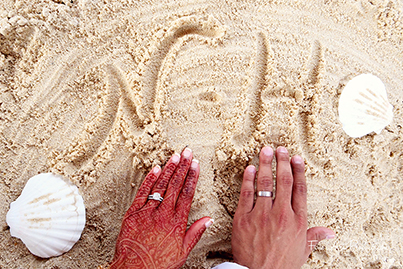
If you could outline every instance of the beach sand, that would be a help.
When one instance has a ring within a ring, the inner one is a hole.
[[[165,163],[171,154],[189,146],[201,164],[201,173],[188,223],[209,215],[216,220],[192,252],[184,268],[208,268],[231,258],[231,225],[239,193],[243,169],[249,164],[256,164],[259,150],[263,145],[286,146],[290,152],[304,156],[307,169],[309,226],[325,226],[335,230],[337,238],[319,244],[303,268],[403,268],[403,142],[403,7],[401,1],[366,0],[322,1],[178,1],[74,0],[22,1],[2,0],[0,4],[0,242],[0,268],[94,268],[111,260],[122,219],[145,175],[153,165]],[[78,186],[86,204],[87,222],[81,238],[69,252],[51,259],[40,259],[30,254],[21,240],[11,237],[5,218],[10,203],[18,197],[28,179],[43,171],[63,174]],[[384,81],[395,119],[379,135],[373,134],[354,139],[346,135],[338,118],[338,99],[347,81],[361,73],[372,73]]]

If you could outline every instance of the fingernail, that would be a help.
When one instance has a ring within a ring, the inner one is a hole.
[[[200,162],[196,159],[193,159],[191,164],[191,168],[194,169],[196,169],[198,167],[199,163]]]
[[[171,161],[176,164],[179,163],[180,157],[181,156],[177,153],[174,153],[171,158]]]
[[[256,169],[253,165],[249,165],[246,169],[247,172],[250,173],[255,173],[255,169]]]
[[[262,152],[265,156],[270,157],[273,155],[273,150],[269,147],[264,147],[262,150]]]
[[[162,168],[158,165],[153,168],[153,173],[155,174],[159,173],[159,172],[161,169]]]
[[[205,227],[208,228],[214,223],[214,219],[210,219],[209,221],[205,223]]]
[[[282,147],[278,147],[277,151],[278,149],[278,152],[283,153],[288,153],[288,152],[286,148],[281,146]]]
[[[185,150],[183,152],[183,157],[187,159],[188,158],[190,158],[192,151],[190,148],[185,148]]]
[[[333,234],[327,234],[326,237],[326,239],[334,239],[335,237],[335,235]]]
[[[295,155],[293,160],[295,164],[302,164],[303,162],[303,161],[302,157],[301,157],[297,155]]]

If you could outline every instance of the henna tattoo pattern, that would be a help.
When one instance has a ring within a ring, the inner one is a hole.
[[[184,264],[190,252],[199,240],[206,229],[206,224],[211,220],[208,216],[197,221],[186,231],[188,217],[199,174],[199,167],[198,162],[192,159],[191,150],[185,149],[181,156],[176,155],[172,156],[163,171],[157,166],[147,175],[136,196],[132,205],[126,213],[123,219],[122,226],[116,245],[115,256],[109,268],[173,268],[178,268]],[[147,200],[148,195],[156,192],[160,193],[164,197],[164,201]]]

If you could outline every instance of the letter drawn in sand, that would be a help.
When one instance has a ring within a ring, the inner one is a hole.
[[[315,135],[314,126],[306,126],[307,123],[316,124],[310,119],[318,113],[317,107],[318,89],[323,63],[321,46],[318,41],[313,44],[312,51],[302,76],[302,86],[290,85],[279,75],[274,58],[274,54],[264,34],[258,33],[256,41],[256,54],[251,64],[252,70],[248,78],[249,83],[239,93],[237,104],[239,113],[230,121],[224,132],[220,147],[216,150],[217,164],[215,178],[226,183],[229,189],[215,188],[221,203],[227,211],[230,216],[234,215],[236,208],[234,201],[238,200],[238,194],[230,190],[239,190],[242,182],[242,169],[238,171],[237,167],[242,166],[246,167],[252,157],[257,155],[262,145],[270,145],[275,148],[281,145],[287,146],[292,154],[299,154],[306,152],[298,141],[303,137],[302,141],[308,141],[309,136]],[[315,106],[313,110],[305,111],[307,106]],[[317,100],[312,104],[307,104],[313,99]],[[307,99],[307,94],[311,94],[311,98]],[[308,119],[305,113],[311,113]]]
[[[83,62],[82,58],[86,56],[84,52],[78,51],[74,51],[63,56],[55,55],[47,59],[40,67],[49,71],[38,73],[34,73],[32,81],[36,78],[39,82],[35,87],[31,94],[28,94],[21,102],[21,115],[17,127],[12,131],[15,143],[23,145],[31,145],[21,154],[14,159],[15,167],[19,167],[19,163],[24,163],[24,170],[18,172],[21,178],[30,173],[36,169],[31,163],[38,163],[38,158],[43,158],[45,163],[47,158],[45,154],[38,154],[38,150],[46,147],[46,152],[55,149],[65,148],[71,141],[71,133],[76,133],[77,123],[85,121],[80,113],[67,113],[71,109],[81,109],[83,106],[80,99],[93,93],[88,90],[79,97],[73,89],[77,78],[86,73],[93,65],[97,57],[90,57],[91,60]],[[93,108],[94,102],[87,102],[87,109]],[[65,138],[58,140],[54,138],[60,136]],[[31,134],[27,139],[26,135],[27,133]],[[34,158],[31,156],[39,156]],[[53,123],[51,126],[49,122]]]
[[[159,78],[164,60],[174,44],[179,40],[187,35],[199,35],[211,39],[216,39],[221,38],[226,31],[216,23],[212,18],[208,18],[208,20],[203,20],[195,16],[190,16],[176,20],[170,28],[166,30],[163,37],[158,39],[150,44],[149,56],[144,58],[142,63],[139,65],[140,81],[138,82],[140,91],[140,102],[136,104],[138,117],[146,123],[148,123],[154,119],[160,117],[161,98],[164,93],[160,92]],[[134,102],[138,102],[136,98],[132,98]]]
[[[318,83],[320,79],[321,73],[324,71],[323,68],[324,63],[322,46],[320,42],[317,40],[315,40],[312,46],[311,56],[310,57],[306,66],[306,78],[305,78],[309,84],[314,85]]]
[[[301,102],[299,115],[298,119],[300,127],[300,141],[306,141],[306,143],[302,143],[301,146],[305,159],[313,166],[317,166],[319,164],[320,156],[324,154],[324,149],[322,143],[317,143],[314,141],[322,141],[322,138],[318,138],[319,134],[320,103],[322,98],[323,88],[324,87],[321,83],[321,77],[324,71],[324,59],[322,45],[317,39],[312,43],[311,53],[303,69],[302,76],[302,83],[300,86],[304,93],[304,98]]]
[[[112,64],[105,64],[101,63],[93,67],[83,77],[89,77],[96,83],[98,92],[98,111],[95,118],[91,119],[72,141],[69,146],[65,147],[63,151],[57,154],[56,161],[52,165],[55,169],[62,170],[71,175],[76,175],[80,178],[87,174],[90,174],[94,167],[94,159],[98,162],[104,162],[101,157],[96,155],[108,144],[107,139],[110,135],[117,118],[120,98],[124,89],[127,85],[126,81],[120,70]]]
[[[249,140],[254,138],[252,136],[258,124],[262,111],[261,107],[262,105],[262,92],[266,84],[266,77],[268,70],[268,65],[270,64],[269,57],[269,48],[263,33],[257,33],[256,50],[256,54],[251,64],[253,68],[249,75],[248,79],[249,83],[243,87],[238,98],[237,104],[239,113],[233,117],[234,123],[230,124],[230,127],[226,130],[231,133],[233,146],[238,150],[243,150]]]
[[[172,65],[177,53],[181,50],[181,45],[194,39],[202,40],[202,44],[209,44],[216,45],[225,34],[225,28],[220,25],[216,20],[210,17],[205,19],[195,16],[188,16],[175,20],[163,29],[158,31],[144,49],[143,57],[138,65],[137,69],[129,80],[132,87],[131,89],[123,93],[124,102],[122,102],[123,113],[123,118],[126,128],[129,126],[131,130],[123,130],[127,136],[138,137],[133,139],[133,144],[143,143],[145,147],[149,146],[140,141],[154,141],[150,144],[150,148],[142,148],[141,152],[135,156],[134,163],[146,167],[152,163],[155,158],[150,157],[155,153],[155,149],[158,149],[159,155],[163,154],[167,154],[172,151],[172,144],[168,144],[163,141],[162,136],[167,135],[163,130],[166,120],[165,116],[161,114],[161,108],[167,105],[167,96],[174,94],[170,91],[178,89],[170,89],[170,84],[166,81],[166,77],[174,71],[169,69],[167,66]],[[129,120],[135,115],[137,124],[132,125]],[[179,128],[177,132],[183,129]]]
[[[255,56],[251,58],[251,68],[246,79],[247,83],[242,88],[237,98],[236,104],[238,113],[233,118],[229,120],[225,128],[220,146],[216,151],[216,160],[215,178],[226,183],[229,189],[215,188],[221,203],[224,207],[230,216],[234,215],[236,207],[234,201],[238,199],[237,194],[230,190],[240,189],[241,179],[241,171],[233,173],[235,170],[231,168],[244,164],[248,161],[248,155],[254,154],[259,145],[256,139],[266,127],[263,123],[265,120],[267,108],[264,103],[264,94],[270,80],[277,79],[277,72],[273,58],[273,53],[264,34],[260,32],[256,35]],[[229,157],[234,155],[235,159]],[[266,133],[267,129],[262,132]]]
[[[66,157],[71,160],[73,164],[78,164],[82,165],[85,161],[93,157],[106,138],[109,134],[115,121],[119,105],[119,101],[122,89],[125,85],[125,81],[120,72],[115,66],[109,64],[105,66],[104,71],[106,74],[107,83],[106,92],[103,94],[101,103],[97,117],[95,119],[88,123],[84,130],[76,140],[75,145],[69,152]]]

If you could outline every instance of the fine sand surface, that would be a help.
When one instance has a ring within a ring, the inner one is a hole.
[[[171,154],[189,146],[201,163],[201,173],[188,223],[207,215],[216,220],[191,254],[184,268],[208,268],[230,258],[231,222],[237,203],[243,169],[250,163],[256,163],[259,150],[263,145],[286,146],[292,154],[301,154],[306,161],[307,169],[309,226],[328,226],[338,234],[336,239],[320,243],[303,268],[403,268],[403,126],[403,5],[399,0],[289,1],[202,1],[56,0],[38,1],[0,0],[0,268],[94,268],[111,260],[122,219],[146,173],[155,164],[164,164]],[[57,258],[41,259],[32,256],[20,240],[11,237],[5,218],[10,203],[18,197],[28,178],[42,172],[55,172],[69,177],[78,187],[84,198],[87,212],[87,222],[81,238],[71,251]],[[394,106],[394,121],[378,135],[372,134],[356,139],[349,138],[342,129],[337,110],[340,93],[348,80],[362,73],[373,73],[385,83],[390,103]]]

